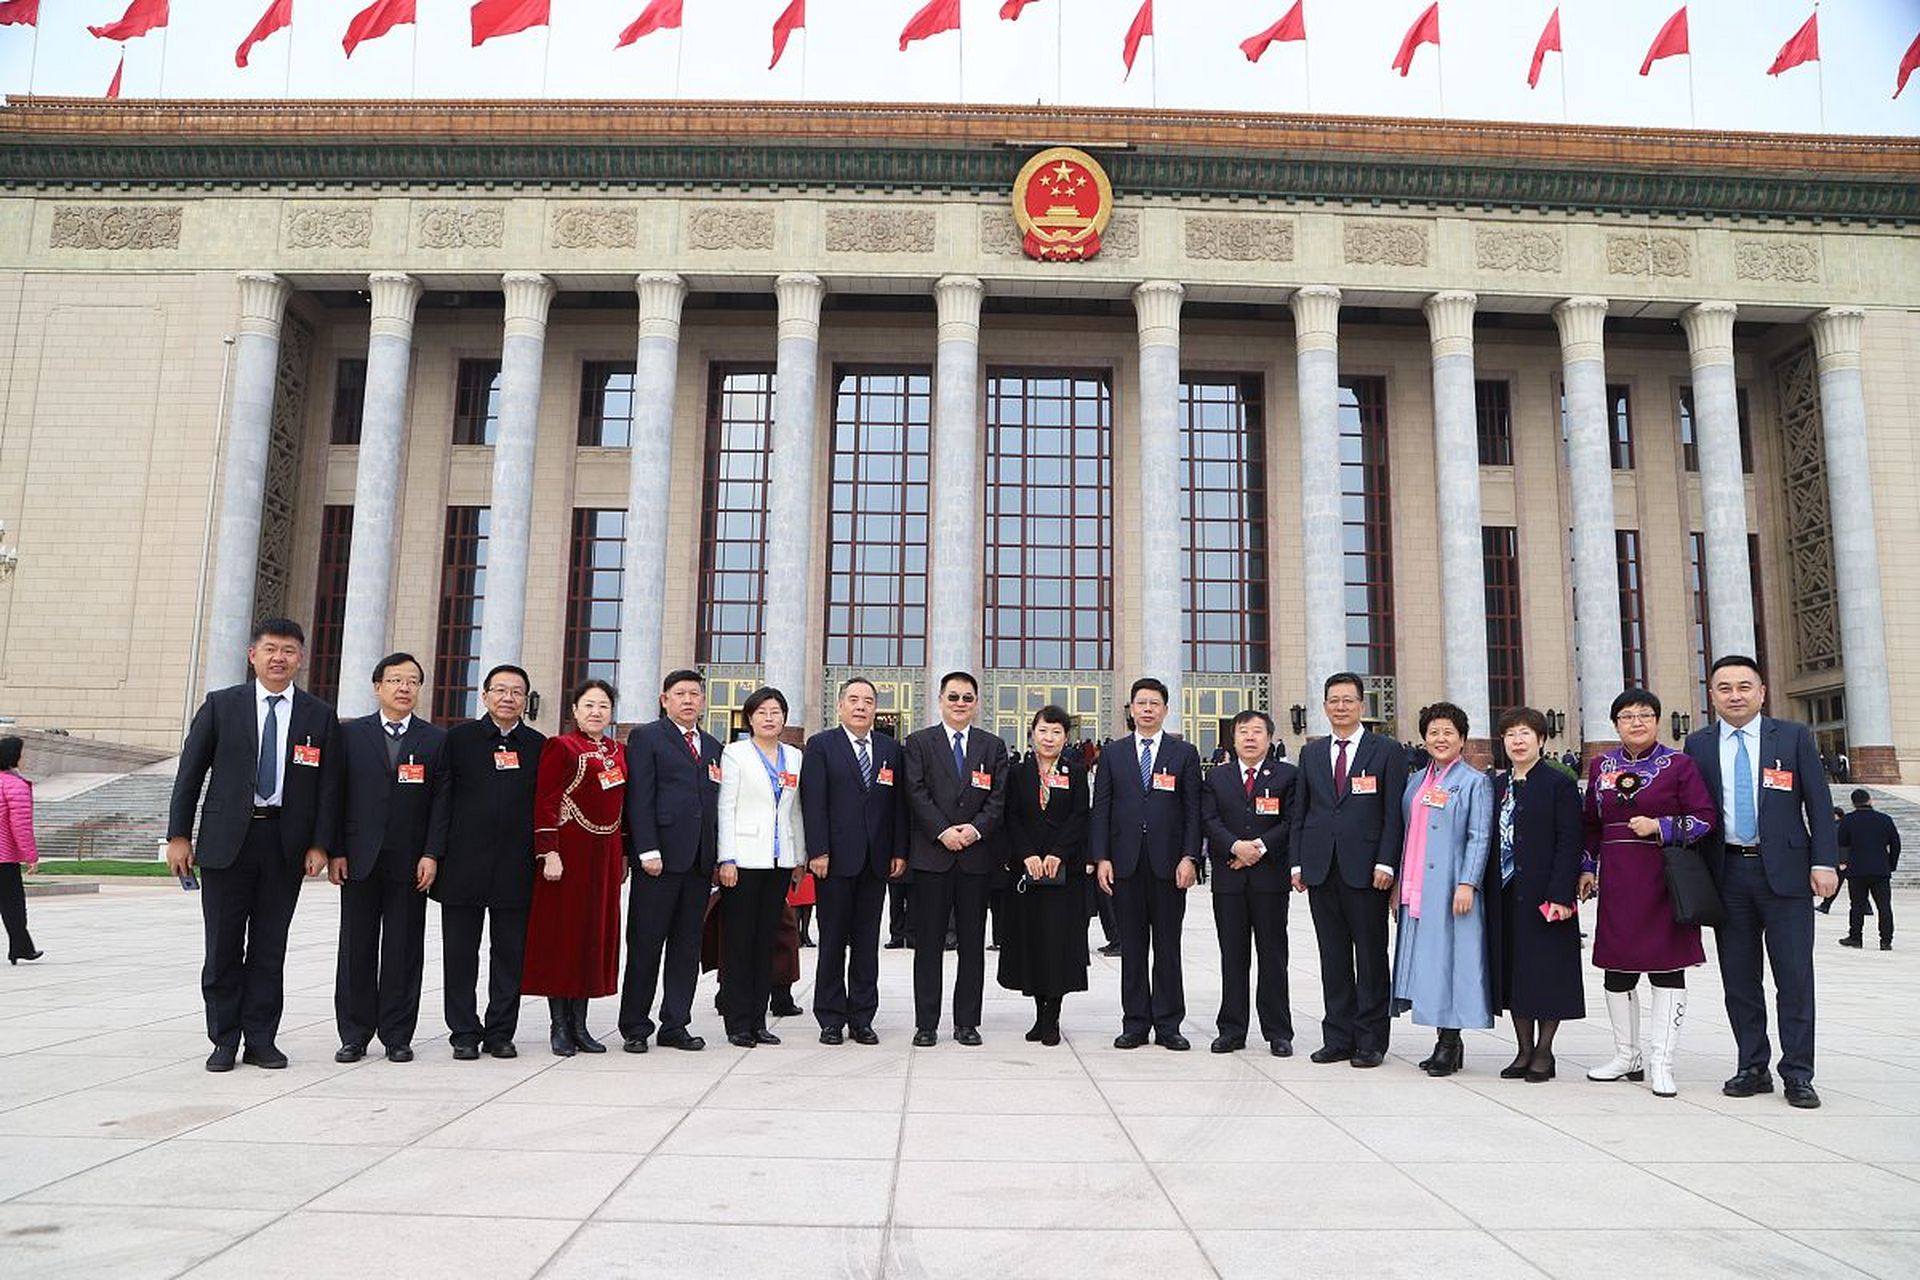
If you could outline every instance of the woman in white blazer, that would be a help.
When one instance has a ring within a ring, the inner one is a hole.
[[[752,737],[726,745],[721,758],[721,783],[718,804],[718,878],[722,954],[720,1004],[729,1043],[744,1048],[780,1042],[766,1027],[772,986],[775,942],[788,889],[806,859],[797,785],[803,760],[801,749],[781,742],[788,715],[788,702],[779,690],[765,686],[747,697],[743,709]]]

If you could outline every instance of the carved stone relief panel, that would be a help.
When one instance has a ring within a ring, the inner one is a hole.
[[[549,247],[567,249],[618,249],[636,247],[638,240],[638,218],[635,210],[615,205],[592,204],[558,205],[549,212]]]
[[[183,219],[183,206],[97,204],[56,206],[48,247],[98,251],[178,249]]]
[[[1243,262],[1252,261],[1293,262],[1295,253],[1295,222],[1290,218],[1216,216],[1189,216],[1184,221],[1185,253],[1189,259]]]
[[[1346,220],[1343,227],[1343,258],[1347,265],[1378,265],[1412,267],[1425,267],[1429,261],[1429,230],[1426,224],[1412,221],[1367,218]]]
[[[1736,278],[1743,280],[1772,281],[1795,283],[1819,283],[1822,278],[1822,258],[1819,241],[1811,236],[1745,236],[1734,238],[1735,268]]]
[[[1564,238],[1559,230],[1519,226],[1477,226],[1474,230],[1475,267],[1481,270],[1541,274],[1559,273],[1562,269],[1564,260]]]
[[[775,210],[769,206],[724,204],[698,206],[687,212],[686,239],[688,246],[697,250],[769,251],[773,249],[775,238]]]
[[[1638,232],[1608,233],[1605,242],[1607,271],[1614,275],[1656,278],[1683,278],[1693,275],[1693,244],[1691,235],[1676,233]]]
[[[371,244],[373,225],[373,208],[367,203],[327,202],[323,203],[290,205],[285,212],[282,233],[282,246],[291,249],[346,249],[367,248]]]
[[[828,252],[897,253],[929,254],[935,249],[937,221],[933,210],[870,206],[848,206],[827,209],[825,219],[825,243]]]
[[[430,249],[497,248],[504,244],[505,212],[497,205],[471,205],[452,203],[433,203],[420,206],[416,214],[414,240],[416,246]]]

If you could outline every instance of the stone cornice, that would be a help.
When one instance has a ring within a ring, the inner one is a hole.
[[[664,187],[721,184],[731,187],[1006,192],[1026,154],[1041,144],[1067,140],[1098,151],[1118,190],[1131,197],[1332,200],[1766,219],[1920,221],[1920,140],[1547,126],[1515,123],[1244,115],[1230,113],[844,104],[646,103],[142,102],[30,98],[0,108],[0,182],[45,185],[215,186]]]

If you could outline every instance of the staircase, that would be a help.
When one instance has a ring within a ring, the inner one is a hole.
[[[173,783],[175,762],[170,760],[56,800],[36,799],[34,821],[37,846],[43,858],[156,861],[158,844],[166,836],[167,810]]]

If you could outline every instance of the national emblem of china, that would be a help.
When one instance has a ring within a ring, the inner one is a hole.
[[[1014,188],[1014,216],[1024,236],[1023,248],[1028,257],[1043,261],[1083,262],[1096,256],[1114,207],[1110,182],[1099,162],[1076,148],[1058,147],[1039,152],[1026,163],[1019,175]]]

